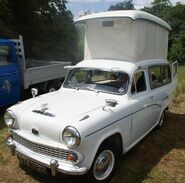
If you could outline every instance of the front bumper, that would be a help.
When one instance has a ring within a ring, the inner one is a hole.
[[[20,145],[12,140],[8,139],[4,142],[9,146],[12,155],[24,156],[27,160],[33,162],[37,164],[48,168],[51,170],[51,174],[54,176],[59,172],[70,175],[82,175],[88,172],[88,168],[86,167],[81,167],[77,165],[71,164],[66,163],[61,161],[57,159],[42,155],[29,150],[21,145]]]

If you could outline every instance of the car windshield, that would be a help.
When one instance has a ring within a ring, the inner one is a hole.
[[[64,88],[68,88],[89,90],[97,92],[102,92],[120,94],[124,94],[127,92],[129,77],[126,73],[119,71],[115,71],[109,70],[111,71],[96,69],[92,69],[76,68],[71,71],[63,86]]]

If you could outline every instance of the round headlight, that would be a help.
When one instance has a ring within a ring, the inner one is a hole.
[[[9,110],[5,112],[4,117],[5,124],[9,127],[11,127],[15,126],[16,118],[13,112]]]
[[[62,138],[64,142],[65,142],[67,146],[72,147],[76,147],[80,144],[80,140],[81,140],[79,132],[73,127],[69,126],[65,128],[62,134]]]

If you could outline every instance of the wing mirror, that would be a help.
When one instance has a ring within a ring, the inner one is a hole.
[[[32,88],[31,91],[32,97],[35,98],[38,94],[38,89],[34,88]]]
[[[111,99],[106,99],[105,102],[106,103],[104,107],[103,106],[103,110],[106,110],[106,107],[114,107],[119,103],[115,100]]]
[[[105,102],[106,102],[106,106],[113,107],[114,107],[118,104],[116,100],[110,99],[106,99]]]

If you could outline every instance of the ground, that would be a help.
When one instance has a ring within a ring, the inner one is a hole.
[[[116,174],[112,180],[111,183],[156,183],[185,183],[185,95],[180,95],[182,96],[176,98],[173,104],[172,110],[166,114],[166,118],[164,126],[159,130],[154,130],[128,153],[121,157],[120,162],[120,166]],[[28,183],[48,182],[54,183],[58,182],[63,183],[83,182],[84,177],[75,177],[59,175],[57,177],[45,176],[24,167],[20,166],[18,161],[16,157],[11,156],[8,148],[4,145],[3,140],[7,130],[4,126],[1,117],[0,130],[0,182],[5,183],[11,183],[15,182]]]

